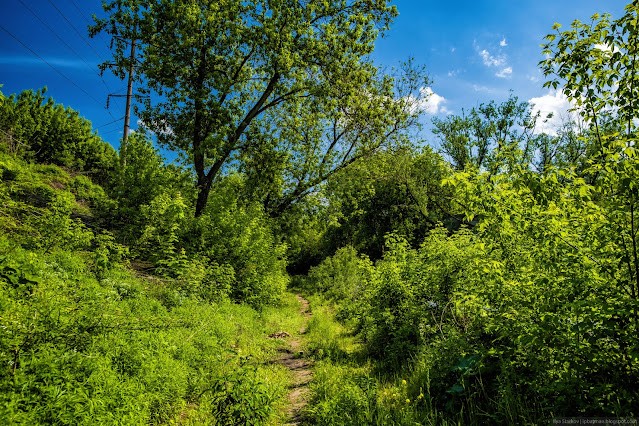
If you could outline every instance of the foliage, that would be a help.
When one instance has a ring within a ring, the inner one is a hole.
[[[108,197],[102,186],[96,184],[86,176],[82,175],[77,175],[66,184],[66,188],[73,193],[79,206],[85,203],[88,208],[84,213],[91,214],[91,210],[95,211],[100,213],[115,208],[114,200]]]
[[[433,132],[441,142],[441,150],[457,171],[472,167],[496,173],[500,171],[513,171],[518,166],[524,166],[541,173],[552,167],[568,167],[582,165],[597,149],[593,142],[583,135],[589,131],[571,117],[563,120],[561,127],[551,134],[538,132],[541,125],[540,121],[545,123],[552,115],[542,117],[539,111],[535,114],[533,104],[521,102],[511,93],[508,100],[499,105],[492,101],[473,109],[467,114],[463,112],[461,116],[450,115],[443,119],[433,118],[434,127]]]
[[[224,425],[257,425],[264,424],[271,416],[273,412],[272,404],[275,396],[271,394],[268,386],[259,377],[258,367],[249,365],[250,357],[242,357],[238,367],[223,378],[219,379],[212,391],[214,395],[214,408],[212,413],[217,422]]]
[[[324,192],[320,190],[317,193],[307,196],[304,201],[296,204],[282,213],[279,217],[272,221],[273,230],[287,246],[287,257],[288,261],[287,270],[292,276],[306,274],[311,266],[319,264],[326,256],[327,248],[326,230],[334,221],[324,197]]]
[[[309,291],[320,293],[328,300],[339,307],[340,315],[344,318],[356,317],[360,315],[362,299],[366,298],[370,280],[372,279],[372,264],[366,256],[359,257],[353,247],[345,247],[338,250],[334,256],[327,258],[309,271],[305,284]]]
[[[185,196],[191,197],[194,191],[189,187],[190,179],[188,172],[165,160],[154,146],[149,134],[139,131],[131,134],[127,142],[127,146],[121,154],[127,157],[127,165],[118,167],[116,174],[115,184],[109,189],[114,197],[118,199],[119,205],[123,215],[131,215],[138,206],[150,204],[153,199],[165,193],[174,194],[178,192],[185,192]]]
[[[144,257],[161,264],[166,259],[171,259],[175,257],[177,252],[176,244],[179,242],[178,232],[185,226],[185,213],[187,207],[179,193],[172,197],[166,193],[162,193],[152,200],[149,204],[141,206],[140,210],[142,221],[145,225],[138,241],[140,251],[147,256]]]
[[[154,147],[149,135],[141,132],[134,132],[128,139],[127,146],[120,154],[127,157],[126,165],[117,164],[112,185],[108,188],[108,192],[117,202],[117,206],[106,213],[111,226],[119,228],[119,238],[128,244],[139,243],[141,254],[156,259],[165,248],[162,242],[159,247],[152,245],[158,242],[158,233],[170,234],[169,227],[174,229],[183,224],[193,192],[188,173],[173,164],[167,164],[164,159]],[[155,222],[162,216],[160,223]],[[152,252],[159,249],[157,253]]]
[[[277,242],[273,234],[269,220],[264,213],[260,204],[256,203],[244,204],[237,197],[238,188],[243,184],[240,176],[236,175],[221,181],[212,193],[207,208],[201,217],[191,220],[191,226],[185,229],[182,239],[187,245],[187,250],[193,253],[199,253],[205,258],[225,268],[232,268],[234,275],[234,283],[229,294],[233,300],[246,302],[257,308],[277,303],[288,282],[286,271],[286,245]]]
[[[71,184],[77,179],[71,179],[68,173],[55,166],[27,166],[21,161],[3,154],[0,158],[4,173],[12,175],[10,179],[0,182],[0,196],[3,202],[3,213],[2,227],[6,233],[13,236],[16,242],[27,247],[36,248],[51,251],[58,247],[66,247],[70,249],[85,249],[91,244],[93,233],[80,219],[76,213],[82,210],[73,192],[78,189]],[[107,204],[106,198],[101,198]],[[98,193],[99,199],[103,194]]]
[[[451,204],[452,193],[441,186],[441,181],[452,172],[440,157],[427,147],[420,152],[407,146],[380,153],[345,170],[328,183],[326,191],[330,209],[337,218],[326,229],[327,250],[330,254],[343,245],[350,245],[374,259],[379,259],[383,253],[385,234],[395,232],[407,238],[413,246],[418,246],[428,231],[442,221],[455,230],[464,219],[456,214],[455,206]]]
[[[409,66],[395,79],[380,74],[367,60],[380,24],[385,29],[397,12],[384,1],[309,1],[294,5],[255,1],[198,2],[107,2],[110,16],[95,27],[116,37],[116,74],[126,68],[125,40],[139,35],[141,91],[163,92],[158,104],[147,104],[142,115],[162,143],[180,152],[196,173],[165,162],[146,133],[134,133],[121,156],[128,158],[124,167],[75,112],[44,98],[44,90],[0,99],[0,129],[5,148],[0,154],[0,422],[10,424],[262,424],[279,421],[288,381],[285,370],[269,362],[284,344],[264,336],[307,325],[303,346],[316,366],[305,420],[317,424],[529,424],[560,416],[637,417],[639,370],[639,191],[639,157],[636,146],[636,52],[639,3],[634,1],[617,21],[604,14],[548,36],[542,69],[576,106],[583,122],[565,124],[555,136],[533,132],[539,116],[513,96],[500,106],[491,101],[466,114],[434,122],[450,165],[430,149],[416,150],[404,132],[418,123],[413,103],[424,73]],[[303,320],[294,295],[286,292],[288,266],[301,290],[312,294],[313,317]]]
[[[405,128],[414,116],[407,107],[409,97],[395,98],[391,77],[377,77],[377,70],[366,57],[372,52],[377,35],[386,29],[398,11],[386,1],[313,1],[298,3],[229,0],[222,4],[215,1],[175,2],[130,0],[105,3],[104,7],[109,16],[96,22],[90,34],[106,31],[115,40],[113,73],[122,76],[131,66],[126,47],[127,40],[136,39],[136,67],[142,94],[157,93],[162,97],[146,98],[139,113],[146,125],[157,134],[160,142],[171,149],[182,153],[196,173],[198,194],[194,215],[203,214],[212,184],[228,168],[246,159],[274,167],[276,175],[283,159],[308,165],[299,170],[310,172],[272,210],[277,213],[327,177],[328,171],[345,166],[366,151],[378,147],[390,136]],[[316,139],[328,127],[336,132],[326,143]],[[269,125],[274,120],[280,124],[276,127]]]
[[[547,59],[540,63],[546,76],[552,78],[544,85],[556,89],[560,84],[565,95],[574,102],[579,112],[596,131],[600,131],[601,118],[607,111],[613,111],[619,121],[629,133],[633,130],[637,109],[634,99],[636,95],[636,60],[637,38],[639,34],[636,20],[639,5],[634,1],[626,6],[624,16],[612,22],[609,14],[593,15],[589,24],[575,20],[568,31],[560,31],[561,25],[556,23],[553,27],[556,32],[545,37],[547,43],[543,46]],[[600,145],[604,142],[598,137],[597,141]]]
[[[12,95],[7,98],[0,94],[0,128],[2,138],[8,145],[8,151],[29,158],[40,163],[54,164],[76,170],[90,173],[92,177],[101,183],[106,182],[117,161],[117,156],[113,148],[102,140],[92,129],[90,122],[79,116],[78,112],[55,102],[51,97],[45,100],[46,87],[35,92],[28,90],[17,95]]]
[[[409,375],[405,376],[408,380],[377,374],[374,364],[362,357],[361,348],[361,340],[340,323],[336,322],[330,305],[326,305],[322,298],[311,297],[313,316],[309,324],[309,346],[316,360],[314,379],[310,386],[311,398],[310,404],[305,411],[305,420],[310,424],[334,425],[351,424],[355,425],[364,424],[387,425],[448,424],[444,416],[440,416],[433,404],[429,389],[430,381],[414,379]]]
[[[313,402],[307,413],[310,424],[331,425],[344,425],[385,424],[377,421],[377,382],[364,372],[347,367],[332,364],[326,361],[316,363],[316,377],[312,388]]]
[[[372,81],[362,83],[355,93],[349,92],[350,88],[339,86],[335,99],[322,100],[310,98],[298,103],[291,103],[279,110],[267,115],[267,124],[253,131],[259,134],[256,146],[243,151],[241,171],[245,173],[251,183],[251,191],[247,196],[262,200],[267,212],[274,217],[278,217],[321,189],[324,183],[343,178],[343,172],[363,163],[367,163],[371,157],[409,144],[409,132],[419,128],[419,117],[422,110],[415,106],[426,100],[422,88],[429,84],[423,67],[418,67],[410,60],[399,69],[393,69],[390,76],[375,77]]]
[[[2,399],[0,414],[3,424],[106,424],[170,422],[190,417],[203,419],[209,424],[261,424],[273,416],[273,406],[284,390],[283,380],[275,370],[258,366],[270,355],[263,336],[271,332],[252,309],[226,303],[218,305],[201,304],[193,299],[177,296],[178,303],[170,308],[164,305],[163,292],[153,281],[142,281],[117,268],[106,273],[100,282],[94,279],[83,256],[60,251],[48,255],[12,248],[8,258],[6,240],[2,239],[0,263],[0,318],[3,325],[0,337],[0,384]],[[226,352],[222,348],[236,348],[237,352],[250,351],[255,359],[250,361]],[[197,408],[187,411],[187,404]]]
[[[456,170],[463,170],[469,165],[494,171],[498,170],[502,166],[503,159],[500,154],[522,149],[522,161],[529,162],[533,157],[540,137],[533,132],[540,114],[534,115],[532,111],[532,106],[525,102],[519,102],[517,97],[511,94],[510,98],[499,106],[493,101],[487,104],[482,104],[477,108],[473,108],[468,115],[462,114],[462,116],[449,115],[443,120],[433,119],[434,128],[433,133],[439,137],[442,143],[442,151],[450,158]]]
[[[356,328],[366,340],[368,352],[378,359],[384,370],[413,371],[415,383],[433,394],[429,410],[455,418],[461,409],[460,421],[476,423],[478,412],[489,412],[496,422],[521,422],[539,415],[629,415],[638,396],[630,384],[637,381],[635,325],[632,268],[623,268],[633,257],[630,246],[623,246],[624,238],[631,239],[631,231],[619,227],[619,223],[610,223],[610,207],[623,208],[620,186],[611,181],[634,169],[634,156],[627,154],[616,160],[616,171],[598,179],[618,195],[597,196],[598,188],[586,183],[584,179],[564,171],[541,175],[522,168],[516,174],[460,173],[446,183],[454,187],[477,220],[476,235],[463,230],[450,236],[442,229],[432,231],[419,249],[411,249],[404,238],[389,234],[386,253],[376,265],[368,282],[360,325]],[[331,274],[341,272],[341,262],[322,263],[322,274],[310,272],[331,287]],[[492,400],[491,393],[503,394],[504,399]]]

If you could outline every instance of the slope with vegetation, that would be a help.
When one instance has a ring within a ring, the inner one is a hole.
[[[274,331],[299,329],[296,298],[282,293],[287,282],[282,244],[276,243],[264,216],[253,206],[226,202],[240,182],[231,176],[216,194],[218,201],[200,222],[189,221],[193,214],[186,201],[193,192],[190,176],[180,168],[166,164],[143,134],[135,134],[128,143],[129,167],[121,166],[114,151],[86,128],[76,112],[28,92],[16,97],[2,98],[2,116],[7,135],[0,158],[2,215],[0,219],[1,351],[2,422],[8,424],[127,424],[179,422],[185,424],[259,423],[285,418],[287,385],[294,378],[286,369],[270,362],[285,343],[265,338]],[[38,139],[34,132],[59,134],[55,127],[66,130],[66,139],[45,139],[51,146],[48,156],[33,160],[41,146],[26,143]],[[53,125],[49,119],[52,111],[62,115]],[[101,158],[85,158],[85,154],[107,153]],[[94,144],[96,149],[82,150],[86,143]],[[97,166],[84,168],[92,160]]]
[[[396,77],[384,76],[368,60],[378,28],[385,28],[396,13],[385,1],[314,2],[289,8],[282,2],[229,2],[224,12],[207,3],[126,1],[105,5],[111,16],[95,26],[124,41],[138,31],[141,93],[163,93],[162,102],[141,104],[140,111],[162,146],[179,151],[183,165],[165,161],[145,131],[135,132],[117,153],[76,112],[44,97],[45,90],[0,97],[0,421],[9,424],[281,424],[288,422],[329,425],[536,424],[567,416],[637,417],[639,404],[639,215],[639,157],[636,150],[638,2],[633,2],[618,21],[604,15],[547,36],[543,66],[550,87],[560,88],[576,106],[582,122],[566,124],[555,136],[534,132],[537,114],[513,95],[506,102],[482,104],[468,114],[434,122],[443,149],[439,153],[410,138],[419,116],[412,94],[424,80],[423,70],[409,63]],[[299,315],[299,302],[292,289],[308,298],[313,314],[309,319]],[[117,68],[126,69],[123,45],[116,45]],[[307,394],[294,389],[303,382]]]

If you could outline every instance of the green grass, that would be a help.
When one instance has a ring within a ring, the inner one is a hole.
[[[4,275],[19,271],[14,285],[3,282],[0,304],[0,321],[3,326],[0,343],[2,361],[0,422],[4,424],[128,424],[151,423],[216,424],[239,419],[268,422],[280,415],[290,379],[289,371],[270,362],[283,342],[267,338],[270,333],[282,330],[292,332],[301,326],[297,301],[293,295],[287,293],[281,306],[267,307],[261,313],[248,306],[225,302],[210,304],[180,295],[168,282],[140,279],[121,267],[114,269],[98,281],[87,266],[86,256],[62,251],[44,255],[13,247],[8,260],[5,247]]]
[[[224,298],[214,303],[202,298],[197,291],[187,291],[181,280],[150,276],[139,276],[122,262],[128,250],[90,223],[85,224],[71,217],[74,211],[87,215],[105,199],[104,193],[87,179],[71,178],[69,173],[55,166],[30,165],[3,154],[0,158],[0,200],[4,205],[0,221],[0,324],[0,424],[30,425],[51,424],[193,424],[280,424],[284,418],[291,372],[272,361],[286,342],[267,337],[277,331],[298,332],[302,325],[298,301],[292,293],[285,293],[278,303],[263,306],[259,311],[246,304],[235,304]]]
[[[309,322],[308,333],[308,346],[312,355],[317,359],[314,370],[314,379],[311,385],[311,401],[305,412],[310,424],[325,425],[447,425],[465,424],[462,420],[456,420],[449,414],[441,413],[434,407],[433,396],[430,392],[430,379],[428,375],[428,365],[422,363],[421,368],[406,369],[399,373],[389,373],[382,369],[380,365],[366,355],[365,346],[349,327],[337,321],[335,317],[336,310],[320,297],[311,295],[310,299],[313,315]]]

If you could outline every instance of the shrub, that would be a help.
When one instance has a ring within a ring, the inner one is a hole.
[[[265,362],[271,355],[264,350],[267,344],[265,324],[256,311],[248,307],[224,302],[212,305],[181,295],[179,303],[169,309],[160,301],[151,281],[139,281],[117,266],[107,270],[100,281],[96,280],[84,254],[76,254],[59,250],[50,254],[32,252],[13,246],[0,237],[0,407],[0,423],[33,425],[46,424],[152,424],[183,421],[186,414],[194,417],[193,423],[263,424],[272,417],[276,400],[284,393],[283,376]],[[255,358],[236,356],[224,349],[249,350]]]
[[[286,245],[277,242],[268,219],[264,213],[261,205],[254,203],[244,204],[237,199],[237,189],[241,182],[240,176],[231,176],[218,184],[211,192],[206,210],[202,216],[192,221],[190,227],[186,228],[183,233],[188,252],[201,253],[211,264],[228,265],[233,269],[235,278],[229,295],[233,300],[247,303],[257,308],[277,303],[288,282],[288,276],[286,272]]]
[[[311,385],[312,403],[306,412],[311,424],[330,425],[361,425],[380,424],[377,420],[378,413],[377,398],[377,381],[364,372],[358,371],[349,366],[347,367],[334,365],[326,361],[318,361],[316,364],[314,381]]]
[[[339,311],[339,315],[342,319],[359,318],[362,314],[363,305],[368,297],[374,270],[371,261],[365,256],[359,256],[353,247],[348,246],[338,249],[334,256],[327,258],[317,266],[310,269],[308,276],[304,285],[308,291],[321,293],[327,299],[336,305]]]
[[[100,183],[106,183],[117,162],[117,156],[113,148],[92,131],[91,123],[80,116],[78,112],[55,102],[52,98],[45,99],[46,87],[36,92],[29,90],[6,98],[0,92],[0,129],[5,134],[10,134],[12,139],[18,141],[15,151],[24,157],[34,160],[39,163],[46,163],[67,167],[74,170],[88,172]]]

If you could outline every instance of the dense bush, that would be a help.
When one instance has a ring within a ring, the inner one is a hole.
[[[118,203],[111,210],[101,212],[108,221],[110,227],[117,228],[120,241],[134,247],[134,254],[154,260],[161,256],[167,242],[159,242],[158,238],[172,238],[170,228],[181,227],[186,216],[190,214],[190,206],[192,202],[193,185],[189,183],[190,177],[186,171],[171,163],[167,164],[165,160],[154,147],[149,135],[141,132],[134,132],[128,139],[126,147],[120,154],[127,158],[126,165],[118,163],[114,170],[111,184],[106,187],[106,192]],[[161,216],[160,223],[154,223]],[[153,245],[159,243],[159,248]]]
[[[0,197],[3,203],[3,213],[0,225],[5,232],[13,237],[15,242],[26,247],[42,249],[48,251],[61,247],[80,250],[89,247],[93,238],[93,232],[80,220],[79,213],[85,210],[77,203],[76,196],[78,186],[72,185],[77,182],[77,178],[72,179],[68,173],[55,166],[41,165],[28,165],[5,154],[0,156],[0,166],[10,173],[13,178],[0,181]],[[95,199],[108,206],[108,200],[101,191],[96,191]],[[85,188],[94,188],[91,184]]]
[[[379,417],[377,398],[378,382],[363,371],[358,371],[349,366],[345,367],[325,362],[318,362],[316,368],[317,374],[312,389],[314,399],[312,407],[306,412],[310,423],[314,424],[335,426],[340,425],[350,425],[354,426],[361,425],[384,424]]]
[[[288,276],[286,272],[286,245],[278,243],[273,233],[269,218],[264,213],[260,203],[242,203],[236,196],[237,189],[242,183],[240,176],[235,175],[223,180],[212,190],[207,207],[202,216],[191,221],[190,227],[185,228],[183,239],[187,245],[187,251],[199,253],[211,262],[232,267],[235,281],[229,294],[234,300],[246,302],[257,308],[277,302],[288,282]]]
[[[0,250],[0,388],[2,396],[0,422],[10,424],[117,424],[162,423],[193,418],[192,424],[262,424],[273,417],[286,380],[276,369],[262,363],[272,356],[266,349],[278,343],[264,339],[267,323],[252,307],[231,304],[227,298],[246,288],[236,299],[245,297],[268,314],[266,305],[278,300],[285,282],[283,248],[273,250],[273,239],[259,209],[236,218],[240,205],[226,214],[226,231],[237,238],[231,260],[248,269],[254,258],[272,259],[262,267],[274,271],[242,270],[237,275],[232,265],[215,261],[216,252],[186,255],[184,233],[194,223],[187,220],[188,207],[178,192],[168,187],[139,208],[137,222],[142,225],[135,253],[156,261],[157,270],[165,277],[136,278],[121,267],[129,252],[111,233],[100,227],[110,217],[95,210],[118,205],[86,176],[76,175],[52,165],[32,165],[4,153],[0,157],[0,200],[2,204]],[[211,241],[209,249],[226,247],[220,241]],[[250,353],[252,358],[239,354],[240,349]]]
[[[480,412],[487,412],[496,423],[528,422],[539,416],[570,415],[623,415],[634,411],[639,395],[632,385],[639,377],[634,360],[637,352],[632,293],[623,291],[624,276],[619,272],[618,283],[612,282],[605,263],[614,261],[614,239],[605,245],[596,245],[594,233],[608,229],[601,210],[591,203],[583,179],[573,178],[561,185],[553,175],[539,176],[524,172],[519,179],[491,180],[490,189],[483,176],[461,178],[469,190],[466,201],[483,213],[476,232],[462,230],[449,236],[445,229],[432,230],[419,249],[412,249],[404,238],[391,234],[387,238],[387,251],[373,268],[355,269],[358,257],[346,249],[308,274],[316,289],[329,294],[344,285],[351,291],[364,283],[368,296],[359,300],[358,332],[365,341],[368,353],[377,359],[382,371],[394,371],[407,377],[413,394],[428,388],[432,395],[428,405],[410,406],[425,416],[435,413],[476,424]],[[558,206],[549,212],[548,201]]]
[[[302,349],[317,363],[306,420],[318,424],[533,424],[561,416],[637,417],[639,404],[639,153],[636,146],[635,59],[639,5],[634,2],[620,20],[596,14],[589,25],[575,21],[570,30],[547,36],[542,66],[550,85],[581,106],[584,131],[569,123],[555,136],[536,134],[531,106],[512,97],[504,104],[483,104],[466,118],[451,116],[434,124],[451,165],[429,148],[417,150],[401,137],[393,145],[356,154],[359,123],[354,122],[351,147],[340,153],[336,131],[323,159],[317,156],[327,115],[313,104],[315,131],[301,137],[256,117],[249,132],[243,127],[231,144],[204,152],[200,149],[217,138],[214,123],[205,129],[210,138],[196,143],[187,152],[198,173],[165,162],[146,133],[132,133],[120,161],[77,112],[44,98],[44,90],[0,98],[0,422],[10,424],[261,424],[272,421],[284,389],[281,368],[269,364],[279,343],[264,337],[272,332],[306,327]],[[296,316],[297,299],[282,297],[289,280],[288,271],[308,274],[294,277],[301,290],[312,293],[312,319]],[[380,141],[381,121],[369,120],[367,141]],[[124,268],[129,257],[135,260],[135,273]],[[183,129],[158,136],[170,140]],[[190,138],[170,141],[174,148]]]
[[[250,308],[224,303],[218,305],[204,304],[180,294],[179,289],[149,281],[142,281],[115,267],[104,273],[100,282],[96,279],[84,255],[60,251],[44,256],[12,246],[4,238],[0,242],[0,316],[3,326],[0,335],[0,422],[8,424],[115,424],[162,423],[190,417],[204,419],[211,424],[252,424],[263,422],[274,414],[273,404],[283,391],[279,381],[269,381],[275,372],[259,365],[267,354],[258,349],[266,332],[257,313]],[[250,349],[255,360],[227,352],[223,348]]]
[[[381,258],[384,250],[386,234],[394,232],[404,236],[414,248],[418,246],[427,232],[441,222],[453,230],[459,227],[460,221],[453,216],[454,209],[450,204],[451,192],[441,186],[442,179],[451,173],[450,167],[440,156],[427,147],[420,152],[413,148],[401,147],[394,150],[381,152],[342,171],[338,177],[330,181],[326,190],[330,211],[335,217],[325,232],[326,245],[330,255],[339,247],[350,245],[373,260]]]
[[[376,278],[371,285],[369,303],[365,308],[361,317],[363,334],[369,342],[369,349],[372,355],[397,369],[413,358],[436,335],[461,330],[467,333],[473,326],[473,312],[467,312],[468,306],[460,307],[459,303],[466,297],[472,297],[467,292],[472,273],[470,267],[480,256],[473,244],[473,235],[466,231],[461,231],[449,238],[445,229],[439,228],[431,231],[419,249],[411,249],[405,239],[393,234],[387,235],[387,250],[381,260],[376,263]]]
[[[100,183],[107,183],[117,163],[117,155],[114,149],[94,132],[89,121],[79,116],[78,112],[55,102],[52,98],[45,99],[46,87],[36,92],[29,90],[5,98],[0,92],[0,140],[5,142],[9,151],[41,163],[54,164],[75,170],[87,172]]]
[[[312,267],[303,283],[306,291],[322,293],[324,297],[338,308],[340,317],[344,319],[354,319],[361,320],[362,310],[364,305],[370,297],[371,281],[373,277],[373,266],[366,256],[359,256],[353,247],[345,247],[337,250],[334,256],[327,258],[316,267]]]

